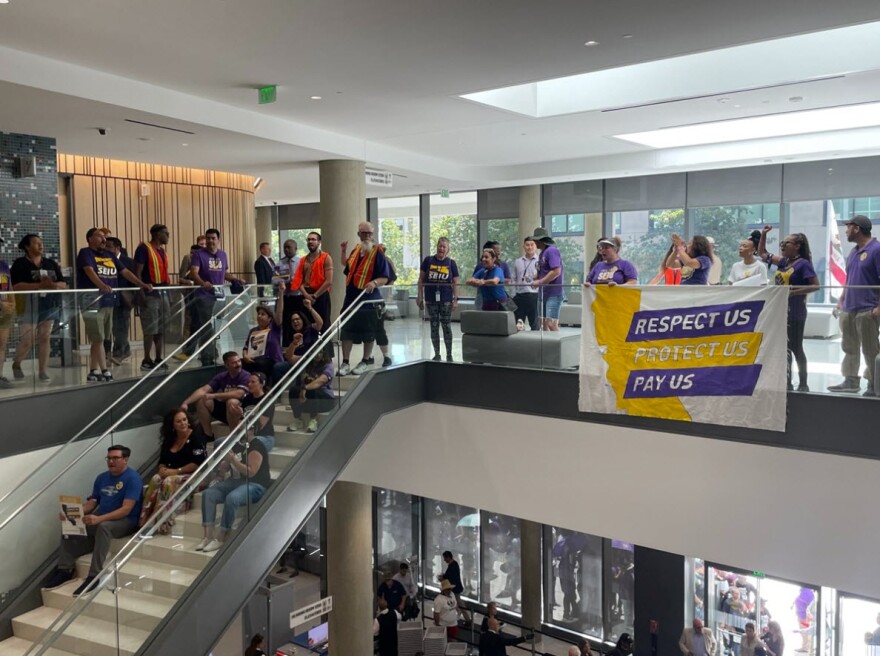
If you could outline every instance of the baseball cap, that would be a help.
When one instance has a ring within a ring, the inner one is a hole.
[[[872,222],[866,217],[862,215],[857,215],[845,222],[845,225],[854,225],[858,227],[863,233],[870,234],[872,230]]]

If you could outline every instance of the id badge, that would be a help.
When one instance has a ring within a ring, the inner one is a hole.
[[[439,303],[441,299],[441,294],[439,288],[437,289],[435,289],[435,303]]]
[[[217,286],[214,286],[213,289],[215,300],[221,301],[225,299],[225,287],[221,285]]]

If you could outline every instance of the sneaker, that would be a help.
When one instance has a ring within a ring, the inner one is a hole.
[[[103,381],[108,382],[112,382],[113,378],[112,374],[109,370],[105,370],[101,373]]]
[[[50,382],[51,378],[45,371],[41,371],[38,376],[39,380],[43,382]]]
[[[140,369],[143,371],[150,371],[156,367],[156,363],[150,360],[145,358],[140,365]]]
[[[23,379],[25,376],[22,369],[20,365],[13,363],[12,368],[14,379]]]
[[[363,360],[357,364],[350,372],[354,375],[360,375],[364,373],[368,370],[369,366],[367,362]]]
[[[367,358],[362,361],[366,362],[368,365],[372,365],[375,364],[375,359],[372,355],[370,358]]]
[[[204,551],[204,549],[212,540],[211,538],[205,537],[194,547],[194,551]]]
[[[318,427],[318,423],[316,419],[311,419],[306,429],[308,433],[314,433],[317,431]]]
[[[77,597],[84,593],[91,585],[94,581],[96,577],[94,576],[87,576],[84,580],[82,584],[73,592],[73,596]]]
[[[351,368],[349,363],[344,361],[340,366],[337,371],[337,376],[345,376],[351,373]]]
[[[516,323],[516,329],[519,333],[519,331],[523,331],[525,329],[525,325],[523,320],[522,319],[518,319]]]
[[[86,380],[88,382],[101,382],[104,380],[101,372],[97,370],[93,370],[87,375]]]
[[[827,388],[829,392],[852,393],[858,393],[860,390],[860,383],[858,379],[847,377],[843,382],[837,385],[829,386]]]
[[[71,570],[64,570],[57,567],[50,576],[45,584],[44,589],[49,589],[49,590],[57,588],[65,584],[74,578],[74,572]]]
[[[303,420],[296,418],[294,418],[291,424],[286,428],[290,432],[294,432],[299,430],[303,428]]]
[[[222,547],[223,543],[216,539],[212,539],[203,547],[202,552],[207,553],[214,552],[218,550]]]
[[[176,359],[184,362],[188,360],[190,356],[186,354],[182,353],[179,353],[172,356]]]
[[[449,362],[454,362],[454,359],[452,355],[450,354],[448,354],[446,358],[446,361]]]
[[[382,365],[383,369],[384,368],[392,366],[393,362],[391,357],[387,356],[385,356]]]
[[[0,376],[0,389],[10,389],[14,387],[13,383],[6,378],[7,377]]]
[[[805,383],[801,383],[803,384],[799,384],[796,391],[799,392],[808,392],[810,391],[809,386]]]
[[[873,397],[877,396],[875,393],[873,386],[869,385],[862,395],[864,397]]]
[[[441,361],[442,359],[441,355],[438,353],[433,356],[432,361]]]

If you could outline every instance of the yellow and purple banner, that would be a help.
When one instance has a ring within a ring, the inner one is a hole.
[[[602,286],[585,289],[583,308],[579,409],[584,412],[613,413],[784,431],[786,415],[786,353],[787,287],[660,286],[656,287]]]

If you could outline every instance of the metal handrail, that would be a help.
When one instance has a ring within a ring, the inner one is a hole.
[[[98,583],[81,595],[58,616],[24,656],[43,656],[99,592],[111,586],[116,587],[113,574],[133,557],[143,541],[153,537],[158,526],[170,519],[178,508],[190,495],[194,494],[205,479],[225,457],[233,447],[259,419],[265,409],[274,405],[281,394],[287,390],[289,384],[301,374],[314,356],[332,342],[334,335],[363,305],[381,303],[381,300],[362,300],[363,290],[321,336],[318,340],[309,347],[297,363],[264,395],[245,421],[241,422],[220,444],[202,464],[172,496],[125,544],[96,577]]]
[[[93,439],[91,444],[72,460],[37,491],[15,509],[4,515],[2,511],[3,502],[40,472],[52,459],[47,460],[29,474],[20,484],[0,498],[0,532],[28,506],[44,493],[68,471],[106,437],[114,431],[144,403],[151,398],[180,372],[182,367],[167,374],[163,382],[152,390],[137,404],[120,417],[114,424],[98,437]],[[80,436],[149,378],[149,374],[140,380],[95,419],[61,447],[56,453],[60,454],[65,447],[78,440]],[[221,334],[228,329],[234,321],[250,310],[260,299],[253,299],[231,317],[229,317],[227,322],[216,334]],[[206,323],[187,340],[165,358],[162,362],[166,362],[188,342],[199,335],[202,330],[207,330],[211,323]],[[202,344],[194,353],[193,357],[203,351],[211,342]],[[222,309],[218,316],[231,307]]]

